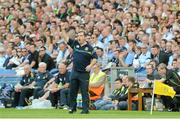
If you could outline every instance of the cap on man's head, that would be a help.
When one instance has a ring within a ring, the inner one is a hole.
[[[104,51],[103,48],[102,48],[98,46],[94,47],[96,51],[98,48],[99,50]]]
[[[127,50],[127,48],[123,46],[123,47],[120,48],[120,52],[128,51]]]

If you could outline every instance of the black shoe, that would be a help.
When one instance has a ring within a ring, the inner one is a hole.
[[[69,109],[69,114],[72,114],[76,112],[78,110],[74,109]]]
[[[88,109],[87,111],[81,111],[81,114],[89,114],[89,113]]]

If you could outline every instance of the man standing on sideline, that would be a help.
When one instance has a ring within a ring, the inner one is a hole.
[[[76,112],[76,107],[77,105],[76,100],[79,88],[82,94],[82,110],[81,114],[88,114],[89,112],[89,96],[88,91],[89,85],[89,81],[90,73],[89,75],[90,70],[96,62],[97,56],[92,46],[87,42],[86,41],[85,37],[85,33],[82,31],[79,32],[77,38],[79,40],[72,40],[71,38],[70,40],[66,32],[64,31],[63,30],[62,35],[64,39],[73,50],[73,68],[71,73],[70,82],[70,106],[69,113],[73,113]]]

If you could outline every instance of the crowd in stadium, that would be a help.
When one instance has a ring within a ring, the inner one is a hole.
[[[94,51],[97,55],[97,64],[92,68],[89,85],[90,89],[102,87],[108,74],[107,70],[111,67],[134,67],[136,74],[147,74],[146,82],[152,84],[153,80],[157,79],[174,88],[177,94],[180,93],[180,33],[180,2],[177,0],[0,0],[0,69],[24,70],[23,80],[19,84],[15,86],[14,100],[13,107],[27,106],[29,102],[29,98],[32,96],[36,99],[44,100],[49,99],[54,107],[58,105],[66,110],[69,104],[68,100],[70,76],[69,72],[72,70],[73,50],[65,41],[67,37],[74,40],[78,40],[78,33],[83,31],[86,40],[94,49]],[[127,109],[127,92],[136,80],[132,77],[128,77],[124,76],[116,79],[115,84],[116,89],[108,97],[104,97],[92,104],[92,108],[101,109]],[[162,100],[166,102],[165,107],[170,111],[177,111],[180,107],[178,103],[178,97],[170,98],[166,96],[161,96]],[[56,100],[58,96],[60,101]]]

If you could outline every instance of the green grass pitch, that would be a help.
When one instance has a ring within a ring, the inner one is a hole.
[[[80,110],[73,114],[68,114],[68,111],[66,110],[54,109],[30,109],[21,110],[13,109],[0,109],[0,119],[83,119],[116,119],[132,119],[130,118],[137,119],[175,119],[180,119],[180,112],[158,112],[154,111],[152,115],[151,115],[149,111],[144,111],[140,112],[136,111],[118,111],[120,110],[114,111],[113,110],[103,111],[92,110],[91,109],[90,114],[80,114]]]

